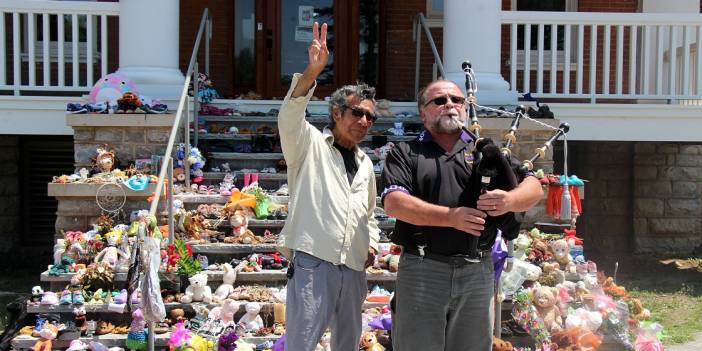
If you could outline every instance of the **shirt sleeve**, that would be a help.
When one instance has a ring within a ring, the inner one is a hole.
[[[400,143],[389,152],[386,158],[382,174],[382,182],[381,182],[383,189],[381,196],[381,201],[384,205],[385,196],[390,193],[396,191],[400,191],[411,195],[413,188],[413,171],[410,162],[409,154],[403,150],[409,146],[404,143]]]
[[[370,242],[369,246],[373,248],[379,254],[378,242],[379,244],[379,235],[380,229],[379,229],[377,220],[375,217],[375,212],[377,191],[375,174],[371,166],[368,188],[368,221]]]
[[[316,87],[316,81],[306,94],[307,95],[293,98],[291,95],[295,88],[301,75],[297,72],[293,77],[290,88],[283,102],[278,115],[278,125],[282,149],[285,160],[288,166],[294,167],[302,161],[307,153],[311,141],[310,137],[312,125],[305,120],[305,111],[311,97]]]

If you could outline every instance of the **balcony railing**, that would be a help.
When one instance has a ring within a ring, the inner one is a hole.
[[[94,83],[96,73],[98,78],[108,73],[108,39],[109,35],[108,18],[119,16],[119,3],[100,2],[28,0],[3,0],[0,5],[0,91],[12,91],[16,96],[26,91],[79,92],[89,90]]]
[[[679,103],[702,99],[702,58],[700,54],[702,39],[702,14],[594,13],[572,12],[567,13],[502,11],[503,33],[508,33],[508,52],[503,52],[509,79],[512,89],[524,93],[530,92],[534,97],[569,99],[588,99],[593,102],[599,99],[634,100],[658,100]]]

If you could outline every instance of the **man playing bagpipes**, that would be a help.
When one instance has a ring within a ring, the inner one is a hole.
[[[487,160],[476,160],[474,150],[477,137],[462,126],[467,122],[466,109],[467,101],[462,91],[454,82],[441,80],[432,82],[419,93],[418,107],[425,129],[416,140],[398,144],[388,155],[382,177],[384,190],[381,196],[386,214],[398,218],[392,240],[403,247],[397,276],[393,317],[393,348],[398,351],[417,350],[491,350],[494,313],[494,271],[490,250],[495,239],[493,235],[480,235],[489,226],[495,227],[494,220],[515,213],[526,211],[539,201],[543,194],[539,181],[534,176],[516,176],[508,165],[508,173],[499,174],[499,169],[487,169],[483,175],[494,176],[508,182],[504,176],[509,175],[515,182],[508,191],[480,185],[481,177],[472,176],[474,163],[482,161],[489,167]],[[495,145],[481,141],[482,155],[494,161],[504,157]]]

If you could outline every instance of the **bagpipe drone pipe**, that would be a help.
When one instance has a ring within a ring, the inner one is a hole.
[[[533,170],[533,163],[540,158],[545,158],[546,151],[555,141],[569,131],[568,123],[563,123],[556,129],[551,137],[540,147],[535,150],[535,155],[529,159],[519,163],[512,156],[511,148],[517,141],[516,135],[521,119],[525,118],[526,108],[520,106],[515,113],[510,114],[514,117],[509,130],[504,137],[504,145],[498,146],[496,142],[489,138],[481,138],[480,133],[481,127],[478,122],[476,110],[477,103],[475,95],[477,89],[474,73],[470,64],[467,60],[462,67],[466,75],[467,114],[470,121],[470,126],[462,128],[471,133],[476,137],[473,151],[473,161],[467,195],[467,207],[476,208],[478,199],[485,192],[498,189],[506,191],[510,191],[516,188],[521,180]],[[468,256],[478,259],[480,251],[490,250],[499,230],[504,240],[512,240],[517,237],[520,229],[522,215],[510,212],[497,216],[489,216],[485,218],[484,229],[479,237],[470,236],[469,241]]]

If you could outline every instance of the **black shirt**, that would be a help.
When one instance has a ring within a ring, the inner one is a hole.
[[[393,191],[402,191],[433,204],[451,207],[467,206],[467,194],[473,160],[473,148],[475,136],[464,131],[451,152],[447,152],[433,140],[430,133],[424,129],[416,140],[397,144],[387,157],[382,176],[383,200],[385,195]],[[446,227],[416,226],[397,219],[392,240],[396,243],[410,249],[417,249],[417,236],[420,232],[431,252],[443,255],[467,254],[471,235],[453,228]]]
[[[334,146],[339,150],[342,156],[344,163],[348,180],[350,185],[351,185],[356,174],[358,170],[358,164],[357,164],[355,152],[352,150],[347,149],[340,145],[334,142]]]

